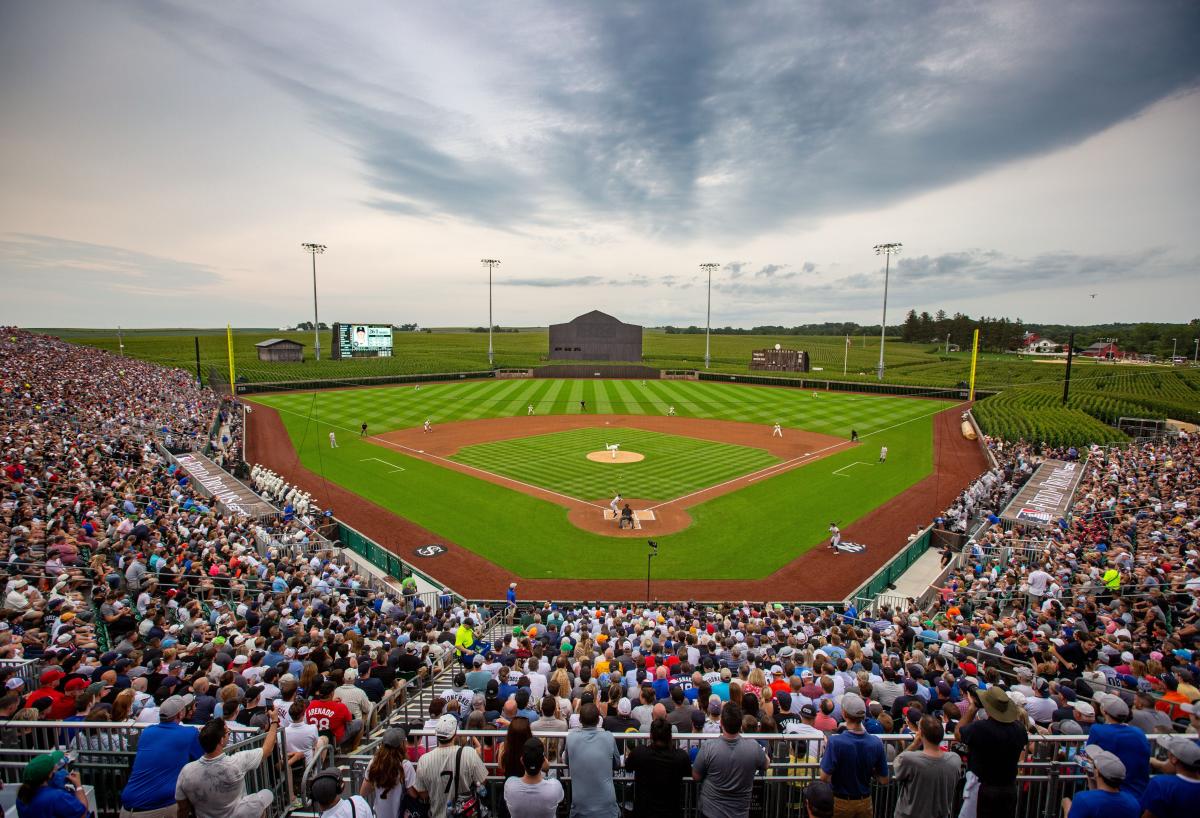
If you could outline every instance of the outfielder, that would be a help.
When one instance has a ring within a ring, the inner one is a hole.
[[[331,448],[338,448],[335,432],[330,430],[329,435],[329,439]]]
[[[783,436],[781,425],[778,421],[773,425],[772,437],[778,436],[778,437],[782,438]]]
[[[880,451],[879,462],[883,463],[887,460],[888,450],[887,446],[882,446]]]
[[[431,432],[432,430],[431,419],[427,418],[424,422],[423,427],[423,432]]]
[[[534,409],[534,407],[532,403],[530,403],[527,408],[527,416],[531,416],[535,414]]]
[[[676,413],[675,408],[673,405],[668,408],[667,416],[676,416]]]

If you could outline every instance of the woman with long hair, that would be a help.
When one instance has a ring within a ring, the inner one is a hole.
[[[127,688],[119,693],[114,699],[111,714],[111,718],[112,722],[117,723],[125,722],[131,720],[131,713],[134,700],[134,690],[131,688]]]
[[[298,688],[301,694],[310,698],[319,689],[320,683],[318,666],[313,662],[307,661],[303,663],[300,677],[298,681]]]
[[[417,802],[416,775],[414,764],[408,759],[408,736],[403,728],[392,728],[385,733],[379,747],[371,761],[359,793],[372,804],[377,818],[401,818]]]

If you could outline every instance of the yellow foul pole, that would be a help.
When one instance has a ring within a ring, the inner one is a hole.
[[[979,348],[979,329],[975,328],[973,336],[973,345],[971,363],[969,387],[969,400],[974,402],[976,371],[976,367]]]
[[[227,323],[227,347],[230,388],[231,396],[236,396],[236,388],[235,371],[233,350],[232,333],[231,325]]]

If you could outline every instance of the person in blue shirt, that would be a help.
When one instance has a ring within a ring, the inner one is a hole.
[[[1105,723],[1094,724],[1088,733],[1087,750],[1091,754],[1093,745],[1113,753],[1121,760],[1125,770],[1121,790],[1132,794],[1137,799],[1141,798],[1149,781],[1151,748],[1145,733],[1127,723],[1130,717],[1129,708],[1121,698],[1113,694],[1097,696]]]
[[[1099,748],[1091,747],[1087,751],[1088,762],[1086,767],[1089,789],[1077,792],[1072,798],[1064,798],[1062,802],[1062,813],[1065,818],[1140,818],[1141,810],[1137,799],[1130,793],[1120,789],[1126,774],[1125,766],[1115,754]]]
[[[137,743],[137,750],[128,780],[121,794],[122,814],[132,813],[135,818],[139,818],[139,814],[176,808],[175,787],[180,772],[186,764],[203,756],[198,729],[185,723],[191,715],[195,699],[191,694],[184,696],[170,696],[159,706],[159,724],[144,729]]]
[[[878,737],[867,732],[862,725],[866,715],[865,703],[857,693],[846,693],[841,700],[841,708],[846,728],[844,732],[831,735],[820,764],[821,780],[831,785],[835,796],[835,809],[848,815],[871,814],[871,783],[873,779],[882,785],[888,784],[888,767],[884,745]]]
[[[90,812],[86,795],[78,772],[69,770],[64,752],[56,751],[35,757],[25,767],[22,774],[22,783],[17,794],[16,805],[19,818],[85,818]]]
[[[1196,741],[1180,735],[1174,735],[1162,739],[1161,744],[1168,752],[1168,760],[1163,767],[1167,774],[1159,775],[1151,779],[1142,797],[1141,804],[1144,818],[1190,818],[1200,814],[1200,745]]]

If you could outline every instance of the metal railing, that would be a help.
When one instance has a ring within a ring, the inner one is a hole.
[[[767,774],[756,776],[752,789],[750,814],[767,818],[803,815],[803,788],[819,779],[826,739],[770,734],[750,734],[745,737],[758,742],[768,757]],[[1016,814],[1025,818],[1058,815],[1061,800],[1087,787],[1087,778],[1074,756],[1085,744],[1087,736],[1032,736],[1018,768],[1016,784],[1018,807]],[[879,818],[894,814],[901,791],[899,783],[891,782],[886,785],[872,784],[872,813]],[[503,797],[504,780],[494,761],[484,763],[490,774],[485,786],[485,803],[495,814]],[[614,802],[620,805],[630,806],[634,799],[634,776],[621,769],[614,771]],[[357,792],[372,758],[370,754],[360,753],[343,758],[352,786],[348,791]],[[692,818],[700,815],[700,785],[688,778],[681,779],[683,815]],[[477,741],[485,748],[496,748],[505,736],[504,731],[459,731],[462,743]],[[694,756],[701,743],[719,738],[718,733],[674,734],[674,743]],[[896,757],[909,746],[912,735],[882,735],[890,769]],[[571,802],[570,768],[557,759],[551,762],[550,776],[558,779],[565,790],[564,804]],[[623,758],[630,747],[649,742],[646,733],[616,733],[612,735]],[[540,738],[565,743],[569,732],[536,732]],[[960,777],[953,814],[957,814],[962,802],[963,781]],[[426,730],[412,731],[412,742],[433,734]],[[1152,744],[1162,737],[1149,736]]]
[[[35,690],[39,685],[39,677],[44,668],[44,663],[34,659],[0,659],[0,671],[7,672],[24,680],[26,690]]]
[[[120,795],[128,779],[142,731],[151,725],[130,723],[43,721],[0,721],[0,736],[4,749],[0,762],[0,781],[9,786],[19,783],[25,765],[34,757],[56,750],[70,751],[74,758],[73,767],[79,772],[83,783],[94,787],[98,817],[113,818],[121,811]],[[246,792],[269,790],[274,794],[273,806],[267,811],[266,818],[282,818],[294,798],[291,778],[287,773],[284,735],[281,730],[270,757],[245,776]],[[266,735],[263,730],[232,735],[226,753],[231,753],[262,748]]]

